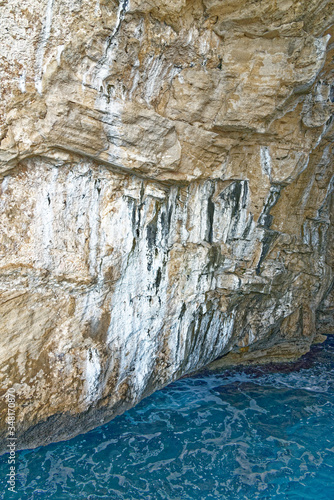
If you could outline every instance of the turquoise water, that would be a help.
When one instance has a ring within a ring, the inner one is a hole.
[[[334,335],[321,346],[314,346],[310,353],[294,364],[257,369],[237,369],[216,374],[205,374],[181,380],[154,394],[126,413],[108,424],[68,441],[17,453],[17,495],[6,491],[5,476],[8,472],[7,456],[0,457],[0,498],[39,499],[115,499],[119,500],[258,499],[334,499]]]

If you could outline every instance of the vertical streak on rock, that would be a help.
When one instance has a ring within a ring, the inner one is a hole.
[[[26,91],[26,86],[25,88],[26,82],[26,70],[24,70],[22,74],[19,78],[19,87],[22,93],[25,93]]]
[[[115,46],[113,42],[119,31],[125,14],[129,7],[129,0],[119,0],[119,5],[117,13],[117,17],[115,27],[112,33],[108,39],[106,43],[105,55],[103,57],[100,61],[97,66],[97,71],[95,77],[95,82],[96,88],[99,92],[103,90],[103,83],[106,77],[110,75],[110,70],[112,66],[113,62],[112,58]]]
[[[101,370],[99,355],[97,349],[93,348],[89,348],[87,352],[86,363],[86,375],[87,393],[87,397],[89,401],[93,401],[95,398],[99,388],[99,378]]]
[[[269,147],[265,146],[262,146],[260,150],[260,154],[262,171],[263,174],[268,176],[270,180],[271,176],[271,159],[270,154]]]
[[[91,189],[91,195],[89,215],[89,225],[90,229],[89,242],[89,266],[90,272],[92,276],[97,272],[97,261],[99,238],[99,223],[100,215],[99,200],[100,196],[99,191],[99,181],[94,181],[96,182],[92,182]]]
[[[100,1],[98,0],[96,2],[94,13],[97,16],[101,14],[100,7]]]
[[[54,0],[48,0],[45,17],[44,23],[40,34],[39,43],[36,53],[35,72],[35,86],[38,92],[42,95],[42,87],[43,67],[43,63],[44,55],[46,47],[50,34],[51,30],[52,18],[52,12]]]
[[[36,200],[35,211],[35,216],[38,223],[36,227],[37,232],[36,245],[37,256],[41,246],[43,250],[43,258],[44,266],[48,269],[52,267],[52,255],[51,250],[55,244],[54,239],[53,227],[57,184],[58,170],[54,168],[51,174],[51,178],[49,184],[42,187],[42,191]]]
[[[214,242],[213,241],[213,231],[214,213],[215,207],[212,198],[215,188],[214,182],[213,184],[212,182],[211,191],[211,192],[208,198],[207,206],[208,214],[207,213],[208,221],[208,228],[207,241],[210,243]]]

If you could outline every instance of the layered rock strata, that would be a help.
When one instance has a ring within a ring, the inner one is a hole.
[[[19,447],[32,447],[76,435],[113,418],[153,391],[182,376],[219,360],[221,365],[294,359],[307,351],[320,334],[333,332],[333,127],[333,2],[326,0],[232,0],[174,0],[69,1],[6,0],[0,3],[0,25],[2,46],[0,160],[1,185],[0,282],[0,362],[1,396],[11,387],[16,391],[16,429]],[[7,406],[1,398],[1,433],[5,447]]]

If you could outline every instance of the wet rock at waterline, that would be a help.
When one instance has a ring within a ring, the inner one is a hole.
[[[174,379],[208,366],[295,359],[323,334],[333,332],[333,227],[333,41],[332,37],[333,3],[327,0],[274,2],[224,1],[92,1],[47,0],[2,2],[0,23],[2,47],[0,162],[1,181],[0,286],[0,371],[2,396],[10,387],[16,390],[16,429],[19,447],[32,447],[73,436],[109,420]],[[6,437],[6,403],[2,397],[1,436]]]

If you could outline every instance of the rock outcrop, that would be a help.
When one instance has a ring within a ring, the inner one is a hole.
[[[0,24],[2,49],[0,159],[1,188],[0,281],[0,358],[1,396],[10,388],[16,389],[16,429],[19,447],[32,447],[76,435],[116,416],[155,390],[220,358],[220,364],[292,359],[306,352],[320,334],[333,331],[333,127],[333,35],[334,3],[328,0],[149,0],[44,0],[5,0],[0,3]],[[1,398],[1,436],[6,437],[6,403]]]

